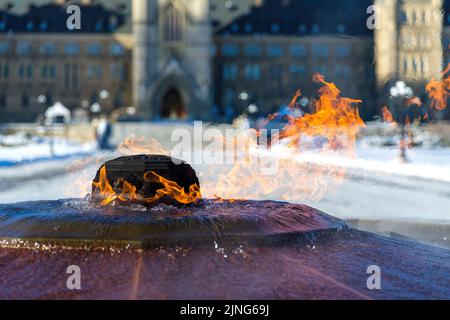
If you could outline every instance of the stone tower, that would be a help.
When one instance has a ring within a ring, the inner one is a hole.
[[[384,99],[389,88],[396,80],[403,80],[414,89],[415,95],[421,95],[424,91],[424,84],[432,78],[438,78],[443,69],[442,30],[442,0],[376,0],[377,24],[375,31],[375,42],[376,76],[380,99]]]
[[[133,56],[133,97],[134,103],[139,109],[141,113],[153,119],[164,118],[189,118],[201,119],[207,117],[211,106],[211,81],[212,59],[211,55],[212,37],[212,31],[210,25],[209,0],[133,0],[132,10],[133,32],[135,40]]]

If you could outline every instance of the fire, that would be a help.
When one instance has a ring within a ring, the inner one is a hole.
[[[261,145],[261,131],[252,129],[235,132],[233,136],[218,136],[211,140],[213,147],[208,145],[209,151],[225,154],[228,159],[226,163],[202,165],[195,168],[202,186],[202,193],[198,185],[191,185],[188,191],[175,182],[168,180],[152,171],[145,173],[144,180],[149,183],[155,183],[161,186],[151,197],[146,198],[140,195],[137,187],[124,180],[115,181],[113,186],[108,180],[106,167],[101,168],[98,182],[93,182],[93,188],[97,190],[102,205],[132,201],[149,204],[156,203],[161,199],[168,197],[179,203],[186,204],[195,203],[204,196],[208,198],[226,199],[231,202],[235,199],[269,199],[295,201],[307,199],[320,200],[329,190],[333,190],[342,182],[346,172],[343,166],[336,165],[334,158],[329,158],[335,154],[353,157],[354,153],[357,133],[365,124],[360,118],[357,106],[360,100],[342,97],[341,92],[334,83],[326,81],[323,75],[315,74],[313,80],[321,85],[316,99],[310,98],[313,113],[293,112],[286,124],[282,126],[279,135],[274,134],[271,138],[270,146]],[[157,140],[146,140],[131,135],[120,145],[119,150],[123,155],[138,154],[170,154]],[[298,90],[287,107],[293,111],[299,107],[297,101],[303,94]],[[261,168],[270,167],[271,162],[276,163],[273,173],[263,172]],[[278,115],[272,115],[266,121],[269,125]]]
[[[413,97],[405,99],[405,104],[406,106],[410,106],[415,105],[420,106],[422,105],[422,101],[416,96]]]
[[[319,96],[314,102],[314,113],[290,117],[287,125],[283,127],[279,136],[271,139],[289,142],[286,146],[279,146],[273,142],[271,149],[264,149],[257,145],[254,140],[247,137],[257,135],[254,131],[250,130],[226,142],[230,145],[239,146],[237,154],[243,154],[238,163],[229,166],[213,167],[200,175],[206,196],[233,199],[265,199],[272,198],[294,201],[298,201],[308,198],[316,200],[321,199],[330,187],[341,183],[345,174],[345,169],[326,161],[322,163],[316,159],[325,158],[336,152],[346,155],[354,156],[354,152],[357,132],[364,125],[355,106],[360,100],[341,97],[341,93],[334,83],[325,81],[325,77],[320,74],[314,74],[314,80],[323,85],[318,92]],[[269,158],[277,158],[279,165],[275,173],[268,175],[263,174],[260,169]],[[288,108],[296,108],[296,101],[301,96],[301,92],[297,91]],[[257,163],[251,158],[252,150],[262,156]],[[278,116],[270,115],[267,122],[271,121]]]
[[[450,63],[442,73],[443,79],[441,80],[432,79],[426,86],[426,90],[428,94],[431,99],[431,107],[437,110],[442,110],[446,109],[449,96],[450,84],[450,75],[448,75],[450,71]]]
[[[196,184],[191,185],[187,194],[184,189],[184,188],[179,186],[176,182],[168,180],[152,171],[150,171],[144,174],[144,180],[148,182],[155,182],[160,184],[164,187],[157,190],[155,195],[153,197],[145,198],[144,201],[148,203],[152,203],[160,199],[165,196],[167,196],[183,204],[188,204],[196,202],[202,198],[199,186]]]
[[[145,154],[155,154],[168,155],[169,152],[157,141],[154,139],[149,139],[145,141],[144,137],[137,137],[133,134],[124,139],[124,141],[120,144],[118,148],[120,152],[124,155]]]
[[[180,186],[175,182],[166,179],[153,171],[150,171],[144,174],[144,180],[147,182],[160,184],[163,188],[157,189],[155,195],[148,197],[143,197],[137,192],[137,188],[122,178],[117,184],[122,193],[118,194],[108,180],[106,167],[102,165],[98,182],[93,181],[93,187],[97,190],[98,194],[102,200],[100,204],[104,206],[113,203],[114,201],[127,202],[133,201],[150,204],[155,203],[166,196],[182,204],[189,204],[197,202],[202,198],[199,186],[195,184],[190,186],[189,192],[185,192],[184,188]]]
[[[395,123],[392,113],[390,111],[387,106],[384,106],[382,109],[382,114],[384,122],[393,123]]]
[[[317,72],[313,77],[313,81],[325,85],[319,89],[319,98],[315,104],[315,113],[305,115],[305,116],[292,119],[283,132],[280,138],[293,138],[297,142],[302,135],[313,136],[321,136],[326,138],[329,145],[333,150],[340,149],[353,150],[353,146],[356,140],[356,134],[360,127],[366,126],[359,116],[358,109],[354,107],[354,103],[360,103],[363,101],[341,97],[341,92],[333,83],[325,81],[325,77]],[[343,144],[349,144],[344,146]]]

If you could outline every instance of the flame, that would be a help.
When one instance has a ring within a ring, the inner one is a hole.
[[[120,152],[124,155],[147,154],[153,154],[168,155],[169,153],[157,140],[149,138],[146,142],[144,137],[137,137],[133,134],[124,139],[124,141],[120,144],[118,148]]]
[[[437,110],[442,110],[446,109],[449,96],[450,84],[450,75],[447,74],[450,72],[450,63],[442,73],[442,77],[445,79],[440,80],[432,79],[426,86],[426,90],[428,94],[431,99],[431,107]]]
[[[187,204],[193,203],[201,199],[202,197],[199,186],[196,184],[191,185],[187,194],[183,187],[179,186],[176,182],[168,180],[152,171],[150,171],[144,174],[144,180],[148,182],[156,182],[164,186],[162,188],[157,190],[155,195],[153,197],[145,198],[144,201],[148,203],[152,203],[162,198],[162,197],[167,196],[174,199],[180,203]]]
[[[218,150],[224,144],[235,146],[234,157],[239,157],[239,161],[235,165],[216,167],[199,174],[206,196],[231,199],[263,199],[272,198],[294,201],[298,201],[307,198],[317,200],[322,198],[330,187],[341,183],[345,175],[345,169],[329,163],[315,163],[316,158],[322,156],[326,157],[335,152],[346,155],[354,156],[354,152],[357,132],[364,125],[355,106],[360,100],[341,97],[341,93],[334,83],[326,82],[324,76],[317,73],[313,79],[323,85],[318,92],[319,96],[318,100],[313,100],[315,112],[296,117],[291,116],[288,123],[278,137],[272,138],[288,142],[287,146],[278,150],[276,144],[272,142],[272,150],[263,150],[250,136],[260,136],[252,129],[219,144]],[[279,167],[275,174],[266,175],[261,172],[260,168],[268,158],[278,157]],[[251,156],[252,151],[263,155],[257,164]],[[289,106],[293,107],[301,92],[297,91]],[[269,116],[267,123],[276,118],[277,114]],[[310,152],[311,146],[314,151]]]
[[[387,106],[384,106],[382,109],[382,114],[384,122],[393,123],[395,123],[392,113],[390,111]]]
[[[405,105],[408,106],[415,105],[420,106],[422,105],[422,101],[417,96],[413,96],[415,97],[407,98],[405,100]]]
[[[199,186],[196,184],[190,186],[189,192],[185,192],[184,188],[180,186],[175,182],[168,180],[154,172],[150,171],[144,174],[144,180],[148,182],[160,183],[163,187],[157,190],[154,196],[144,197],[137,193],[137,188],[133,185],[123,179],[118,180],[117,185],[122,190],[120,194],[116,193],[113,187],[108,180],[106,166],[101,166],[98,182],[93,181],[93,187],[97,190],[98,194],[102,200],[100,204],[104,206],[112,203],[117,200],[124,202],[134,201],[143,202],[149,204],[155,203],[159,200],[166,196],[183,204],[190,204],[199,201],[202,197]]]
[[[341,184],[346,173],[344,168],[327,159],[334,154],[354,157],[354,153],[357,133],[364,123],[359,116],[357,105],[361,100],[342,97],[341,92],[334,83],[326,81],[324,76],[317,73],[312,79],[321,85],[316,99],[310,97],[312,113],[290,115],[287,125],[283,126],[279,135],[272,136],[270,147],[261,146],[258,141],[263,136],[256,130],[252,129],[235,132],[233,136],[219,136],[213,139],[211,151],[223,153],[231,162],[195,167],[202,186],[202,194],[198,185],[191,185],[188,191],[173,181],[168,180],[152,171],[145,173],[144,178],[147,182],[159,183],[161,186],[152,197],[144,198],[134,186],[125,180],[117,180],[113,186],[108,182],[106,167],[100,168],[99,181],[92,183],[101,199],[101,205],[131,201],[153,204],[164,197],[169,197],[180,203],[190,204],[198,201],[203,195],[208,198],[227,199],[269,199],[299,201],[306,199],[320,200],[329,190],[335,190],[334,186]],[[125,155],[146,153],[169,155],[169,153],[160,143],[152,139],[137,138],[133,135],[125,139],[118,150]],[[277,160],[277,168],[272,174],[266,174],[260,169],[271,163],[273,159]],[[296,108],[296,102],[302,94],[299,89],[290,102],[289,108]],[[275,114],[268,117],[266,124],[272,121],[279,115]]]
[[[314,136],[322,136],[326,138],[329,144],[332,149],[339,149],[354,150],[353,148],[359,128],[366,125],[359,116],[358,109],[354,107],[354,103],[360,103],[363,101],[341,97],[341,92],[333,83],[325,81],[325,77],[318,73],[313,74],[313,80],[318,83],[322,83],[324,86],[318,90],[319,98],[315,103],[315,113],[309,114],[291,120],[289,124],[284,128],[285,130],[280,138],[293,138],[297,142],[299,137],[303,135]],[[343,144],[349,144],[344,147]]]

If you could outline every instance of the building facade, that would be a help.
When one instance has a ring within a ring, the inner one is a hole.
[[[398,80],[403,80],[412,88],[417,96],[422,96],[425,92],[425,85],[432,78],[439,79],[444,68],[444,51],[448,54],[448,46],[444,49],[446,36],[443,32],[443,0],[378,0],[374,2],[379,10],[379,24],[375,32],[375,47],[378,96],[380,103],[387,98],[388,89]]]
[[[235,115],[245,112],[249,104],[256,105],[261,114],[268,114],[289,101],[299,87],[306,97],[314,97],[317,87],[312,81],[313,73],[320,72],[341,89],[344,96],[361,99],[360,114],[368,121],[378,114],[391,84],[399,79],[406,81],[420,95],[424,82],[433,77],[439,77],[445,61],[449,61],[446,41],[450,22],[446,14],[449,1],[437,0],[324,0],[320,1],[268,0],[85,0],[74,1],[54,0],[15,1],[13,6],[9,1],[0,0],[0,121],[34,121],[52,101],[60,101],[71,109],[86,108],[98,101],[104,113],[109,113],[121,107],[135,106],[143,119],[209,119],[222,116],[230,111]],[[66,8],[74,2],[81,7],[82,29],[70,31],[66,26]],[[375,31],[367,27],[368,9],[374,3],[382,23]],[[37,103],[37,96],[46,96],[46,103]],[[241,99],[243,91],[248,99]]]

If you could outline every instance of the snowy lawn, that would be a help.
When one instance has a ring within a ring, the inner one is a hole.
[[[59,138],[55,138],[52,143],[52,148],[50,141],[46,138],[33,137],[29,138],[19,135],[13,136],[0,136],[0,167],[5,167],[34,162],[46,160],[54,160],[65,159],[76,156],[91,155],[95,150],[95,143],[80,144]]]

